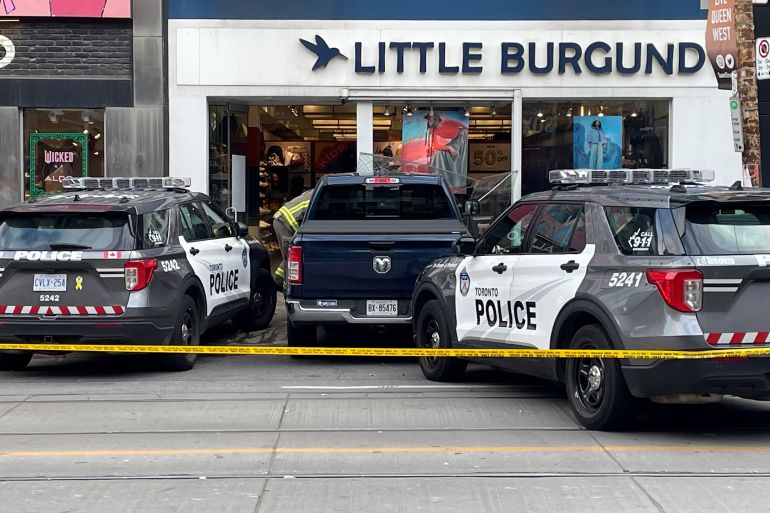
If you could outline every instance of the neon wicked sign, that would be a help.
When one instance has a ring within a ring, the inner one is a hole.
[[[649,74],[661,71],[667,75],[696,73],[702,69],[706,61],[706,52],[701,44],[693,42],[670,43],[665,45],[637,42],[632,43],[595,41],[588,44],[572,42],[525,43],[519,42],[502,42],[495,48],[486,47],[480,42],[447,43],[443,42],[379,41],[376,45],[376,58],[373,50],[362,42],[356,42],[351,54],[356,74],[382,74],[394,66],[396,73],[402,74],[408,69],[426,73],[429,66],[444,74],[480,74],[484,72],[486,63],[493,63],[501,75],[513,75],[527,71],[536,75],[565,74],[568,70],[576,74],[587,72],[598,75],[615,73],[629,75],[640,73]],[[328,44],[321,35],[316,35],[313,42],[301,38],[299,42],[315,55],[313,71],[325,68],[335,60],[349,60],[341,50]],[[462,56],[453,60],[448,57],[448,51],[453,44],[459,49]]]
[[[0,46],[2,53],[0,57],[0,69],[5,67],[13,61],[15,57],[15,47],[12,41],[8,38],[4,36],[0,35]]]

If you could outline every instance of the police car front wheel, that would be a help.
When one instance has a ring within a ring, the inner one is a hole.
[[[632,420],[637,410],[637,401],[630,393],[623,377],[619,360],[615,359],[589,358],[575,358],[567,361],[565,376],[568,399],[578,421],[588,429],[610,430],[623,428]],[[589,325],[579,328],[571,340],[570,349],[611,349],[608,336],[599,325]]]
[[[424,348],[451,348],[451,339],[440,304],[436,299],[427,302],[419,312],[417,326],[417,346]],[[460,379],[464,374],[467,365],[466,361],[453,358],[431,357],[420,357],[419,361],[422,371],[427,378],[434,381],[455,381]]]

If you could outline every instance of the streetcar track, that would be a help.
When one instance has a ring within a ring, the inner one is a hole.
[[[17,476],[0,477],[0,483],[75,481],[137,481],[156,480],[160,481],[199,480],[227,480],[232,479],[277,480],[287,479],[305,480],[322,479],[326,480],[347,479],[519,479],[574,479],[597,478],[666,478],[725,479],[770,479],[770,472],[753,473],[745,472],[715,473],[693,472],[666,472],[628,471],[626,472],[481,472],[465,473],[461,472],[441,473],[367,473],[333,474],[239,473],[210,475],[188,474],[152,475],[100,475],[78,476],[37,476],[33,477]]]

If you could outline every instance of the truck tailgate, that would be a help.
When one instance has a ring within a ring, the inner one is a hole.
[[[304,289],[303,298],[364,299],[410,299],[417,277],[427,264],[436,259],[452,254],[451,244],[459,237],[457,233],[439,234],[410,234],[378,236],[357,234],[324,235],[302,234]],[[379,259],[379,267],[375,270],[375,259]]]

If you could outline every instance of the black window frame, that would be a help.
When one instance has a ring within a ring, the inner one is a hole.
[[[541,204],[530,202],[520,202],[512,205],[501,214],[490,226],[478,241],[476,245],[476,250],[473,256],[497,256],[499,255],[494,253],[480,253],[479,249],[497,226],[505,221],[514,209],[525,206],[534,206],[535,210],[533,215],[522,240],[522,250],[518,252],[504,254],[499,256],[513,255],[521,255],[525,254],[528,247],[528,242],[531,234],[530,227],[539,217],[540,212],[542,208]]]
[[[554,253],[535,253],[531,251],[533,238],[535,234],[535,230],[528,230],[527,236],[525,240],[525,251],[520,254],[529,255],[575,255],[583,253],[588,243],[588,224],[586,212],[586,202],[582,201],[549,201],[540,204],[536,215],[531,223],[531,226],[538,226],[543,215],[546,209],[552,206],[559,205],[571,205],[580,206],[581,211],[577,218],[578,222],[574,223],[569,235],[568,240],[570,244],[579,223],[580,216],[583,216],[586,234],[585,245],[581,251],[572,250],[564,252]]]

